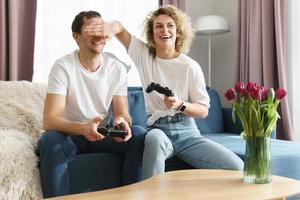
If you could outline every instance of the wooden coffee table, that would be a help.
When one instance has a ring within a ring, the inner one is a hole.
[[[247,184],[242,182],[242,171],[224,170],[191,169],[193,170],[182,170],[169,172],[159,175],[138,183],[122,187],[94,192],[63,196],[50,199],[61,200],[71,199],[74,200],[99,200],[103,199],[107,200],[111,199],[120,200],[151,200],[172,200],[176,199],[181,200],[197,199],[214,200],[226,199],[235,200],[239,200],[280,199],[284,199],[289,196],[300,193],[300,181],[288,178],[277,176],[273,176],[273,181],[268,184]]]

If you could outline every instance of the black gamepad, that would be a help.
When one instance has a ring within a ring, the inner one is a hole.
[[[125,130],[124,129],[115,127],[116,128],[107,125],[106,127],[98,127],[97,130],[99,133],[105,136],[114,137],[118,137],[125,138],[128,134],[129,133]]]
[[[158,83],[150,82],[152,83],[148,85],[146,89],[146,92],[149,93],[153,91],[154,90],[158,92],[167,96],[174,96],[174,93],[167,87],[163,87],[159,84]]]

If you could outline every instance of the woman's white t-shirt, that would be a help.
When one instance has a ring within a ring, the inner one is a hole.
[[[65,118],[74,121],[86,122],[97,116],[99,116],[104,119],[101,124],[107,123],[109,111],[113,96],[127,96],[127,75],[126,68],[119,62],[110,56],[104,53],[101,56],[101,66],[94,72],[90,72],[83,67],[79,61],[78,56],[78,50],[77,50],[57,60],[53,66],[49,75],[47,92],[51,94],[58,94],[66,96],[66,105],[64,114]]]
[[[152,82],[158,83],[162,86],[170,89],[182,100],[186,102],[199,103],[210,107],[210,100],[206,88],[204,76],[201,68],[199,64],[185,54],[180,54],[177,58],[167,59],[163,59],[156,57],[149,53],[149,50],[144,42],[132,35],[130,44],[127,52],[135,64],[139,72],[144,91],[148,85]],[[147,123],[148,125],[152,125],[157,119],[168,115],[172,116],[179,112],[172,109],[168,109],[164,103],[164,95],[154,91],[150,93],[145,93],[145,97],[147,112],[149,116]]]

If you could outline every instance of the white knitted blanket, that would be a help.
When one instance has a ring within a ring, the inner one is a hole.
[[[46,85],[42,84],[35,84],[25,81],[0,81],[0,199],[10,199],[14,200],[21,199],[42,199],[42,192],[40,182],[39,171],[37,167],[37,163],[38,159],[34,152],[42,127],[42,117],[45,94],[46,94]]]

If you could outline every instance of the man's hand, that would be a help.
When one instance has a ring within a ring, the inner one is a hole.
[[[128,136],[127,134],[125,138],[116,137],[113,137],[113,139],[117,142],[125,142],[129,140],[132,136],[131,130],[128,122],[122,117],[116,117],[113,122],[114,126],[119,127],[121,126],[126,132],[127,130]]]
[[[83,133],[83,135],[87,140],[92,141],[92,142],[101,140],[105,138],[106,137],[97,132],[97,128],[102,120],[99,116],[94,118],[90,121],[85,124],[86,129]]]
[[[178,110],[180,106],[182,103],[182,101],[176,96],[168,96],[170,97],[165,96],[164,98],[164,102],[167,108],[170,109]]]

